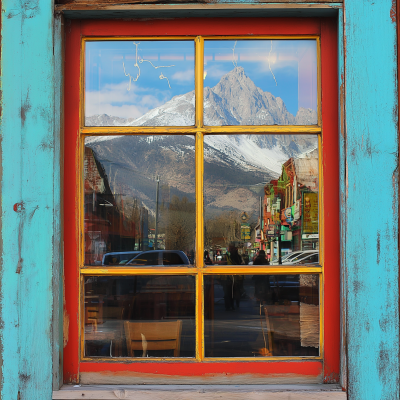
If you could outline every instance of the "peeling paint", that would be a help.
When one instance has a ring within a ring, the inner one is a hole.
[[[29,97],[29,91],[28,89],[26,96],[25,100],[24,100],[23,104],[20,109],[20,114],[22,126],[26,125],[25,124],[26,119],[27,115],[31,109],[32,106],[31,105]]]
[[[13,209],[14,211],[19,213],[21,212],[25,209],[24,206],[24,202],[18,202],[20,203],[15,203],[13,207]]]
[[[345,68],[346,136],[346,173],[349,188],[346,195],[346,220],[345,259],[347,284],[346,289],[346,313],[348,396],[363,400],[376,399],[398,399],[400,394],[399,379],[399,326],[398,321],[399,299],[399,244],[398,231],[399,205],[398,182],[398,112],[396,32],[396,18],[396,1],[384,0],[365,2],[354,0],[346,0],[345,7],[346,22]],[[366,219],[362,216],[373,215],[375,208],[371,201],[369,182],[378,182],[380,209],[388,211],[380,213],[379,218]],[[376,59],[376,53],[384,55]],[[360,205],[363,211],[360,215]]]
[[[380,250],[381,252],[380,245],[381,247],[380,242],[380,231],[377,231],[377,264],[379,264],[380,260]]]
[[[63,323],[63,347],[66,347],[67,343],[68,345],[69,335],[69,316],[64,308]]]
[[[1,88],[2,94],[0,127],[2,144],[1,155],[1,212],[2,217],[1,242],[1,309],[8,312],[1,312],[1,354],[2,360],[0,398],[13,400],[50,399],[52,390],[52,352],[50,339],[52,310],[52,273],[53,257],[52,238],[55,215],[53,210],[54,191],[60,190],[53,180],[54,170],[54,150],[37,151],[40,145],[54,135],[54,124],[53,9],[49,0],[3,0],[1,10]]]
[[[392,22],[395,23],[396,23],[397,14],[396,9],[396,0],[392,0],[392,6],[390,10],[390,17]]]

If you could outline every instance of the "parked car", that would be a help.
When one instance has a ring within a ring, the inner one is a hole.
[[[123,265],[127,263],[127,262],[141,253],[143,252],[141,251],[126,251],[124,252],[112,252],[104,254],[102,261],[102,265]]]
[[[284,264],[290,262],[296,258],[298,258],[304,254],[304,255],[308,254],[315,253],[315,250],[307,250],[305,251],[295,251],[288,254],[283,257],[282,258],[282,264]],[[269,264],[274,265],[279,265],[278,259],[276,258],[274,258],[272,262]]]
[[[286,263],[285,264],[285,265],[304,264],[318,263],[319,261],[319,252],[317,251],[313,251],[313,253],[309,254],[303,254],[293,259]]]
[[[133,266],[157,266],[161,265],[165,266],[182,265],[189,265],[190,263],[188,258],[183,251],[175,250],[151,250],[149,251],[145,251],[135,257],[129,261],[126,265]]]

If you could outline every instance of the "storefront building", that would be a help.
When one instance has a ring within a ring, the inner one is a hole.
[[[350,399],[399,399],[398,144],[398,4],[391,0],[372,3],[358,0],[310,2],[289,1],[180,3],[60,0],[4,1],[1,6],[1,160],[0,375],[1,399],[64,399],[74,398],[73,385],[81,385],[79,396],[86,396],[85,385],[118,385],[202,384],[247,385],[335,385]]]

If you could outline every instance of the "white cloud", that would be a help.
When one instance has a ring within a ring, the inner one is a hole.
[[[232,64],[227,65],[228,68],[225,69],[220,68],[221,63],[220,65],[210,65],[209,67],[205,66],[203,71],[207,72],[207,76],[214,78],[220,79],[221,77],[229,72],[234,68]],[[232,68],[229,69],[229,66],[230,67]]]
[[[125,118],[137,118],[143,115],[150,110],[163,104],[171,97],[166,93],[158,92],[158,96],[153,95],[154,89],[146,89],[137,87],[132,83],[129,91],[128,88],[128,82],[124,82],[119,84],[108,84],[98,91],[87,91],[85,94],[85,112],[86,116],[91,116],[99,114],[105,114]]]
[[[192,81],[194,84],[194,71],[193,69],[189,69],[185,71],[180,71],[176,72],[172,75],[171,79],[178,81],[178,83],[181,82],[188,82]]]

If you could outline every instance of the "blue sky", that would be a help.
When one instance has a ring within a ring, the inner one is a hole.
[[[85,79],[86,115],[105,114],[127,118],[137,118],[154,108],[164,104],[174,96],[187,93],[194,90],[194,44],[193,40],[183,41],[92,41],[86,42],[86,74]],[[232,70],[236,65],[244,68],[246,73],[254,82],[260,88],[282,98],[289,111],[295,115],[299,106],[316,109],[317,99],[316,40],[273,40],[271,45],[271,40],[205,40],[204,86],[214,87],[222,76]]]
[[[98,41],[100,42],[86,42],[86,116],[104,113],[115,116],[137,118],[153,108],[163,104],[174,96],[194,90],[194,41]],[[136,47],[137,49],[137,63],[136,60]]]
[[[211,40],[205,42],[205,48],[204,52],[205,64],[204,68],[206,76],[204,86],[213,87],[218,83],[222,76],[232,70],[236,65],[244,68],[246,75],[260,88],[271,93],[276,97],[281,97],[289,111],[295,115],[299,107],[312,108],[316,111],[317,103],[317,57],[315,40],[227,40]],[[299,87],[299,78],[301,82]]]

